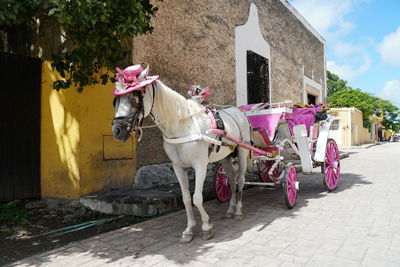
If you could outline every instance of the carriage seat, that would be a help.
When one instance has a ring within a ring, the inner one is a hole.
[[[310,129],[310,127],[314,125],[316,120],[316,112],[320,109],[318,108],[292,108],[293,113],[293,117],[292,118],[287,120],[289,128],[290,131],[292,136],[294,136],[293,127],[297,125],[305,125],[307,130],[307,134],[309,135]]]

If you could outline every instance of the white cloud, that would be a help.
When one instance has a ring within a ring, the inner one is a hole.
[[[334,53],[335,51],[336,56],[343,58],[345,58],[353,54],[361,52],[363,49],[361,46],[357,45],[349,44],[351,43],[337,42],[333,47]]]
[[[384,87],[381,92],[380,96],[385,99],[389,100],[398,107],[400,107],[400,80],[390,80],[385,83]]]
[[[291,3],[322,36],[329,42],[336,40],[353,30],[356,27],[353,23],[345,19],[346,15],[352,12],[355,5],[362,0],[332,0],[328,1],[324,0],[293,0]]]
[[[400,66],[400,27],[398,27],[396,31],[391,33],[383,38],[383,41],[379,44],[378,49],[384,62],[394,66]]]
[[[364,62],[358,67],[359,68],[348,65],[342,64],[338,64],[334,61],[327,61],[327,69],[332,72],[336,74],[342,79],[349,81],[354,78],[361,75],[367,71],[371,66],[371,61],[368,55],[364,57]]]

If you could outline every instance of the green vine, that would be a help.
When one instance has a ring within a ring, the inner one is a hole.
[[[50,19],[56,30],[55,34],[61,35],[63,41],[56,54],[54,54],[52,67],[64,78],[53,83],[53,88],[57,90],[70,88],[73,84],[80,93],[85,86],[101,83],[105,84],[112,78],[106,73],[101,73],[101,69],[106,68],[113,71],[117,63],[122,61],[128,55],[133,36],[135,36],[153,32],[150,19],[156,15],[158,8],[150,4],[150,0],[23,0],[0,0],[0,31],[5,32],[14,25],[21,25],[32,26],[43,18]]]

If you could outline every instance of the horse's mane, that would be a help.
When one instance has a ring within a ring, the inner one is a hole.
[[[177,127],[180,128],[191,125],[188,125],[189,120],[193,114],[200,113],[203,108],[198,104],[193,101],[185,99],[182,95],[171,89],[162,82],[158,80],[156,83],[157,89],[156,95],[154,103],[154,108],[156,108],[159,114],[161,123],[169,128],[173,128]]]

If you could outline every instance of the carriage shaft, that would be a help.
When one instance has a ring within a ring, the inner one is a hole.
[[[267,156],[267,151],[262,150],[252,146],[248,144],[246,144],[242,142],[238,139],[228,134],[222,130],[214,129],[210,130],[207,132],[221,136],[235,143],[240,147],[247,149],[260,154],[264,156]],[[269,149],[274,150],[279,150],[282,148],[278,147],[272,147]]]

